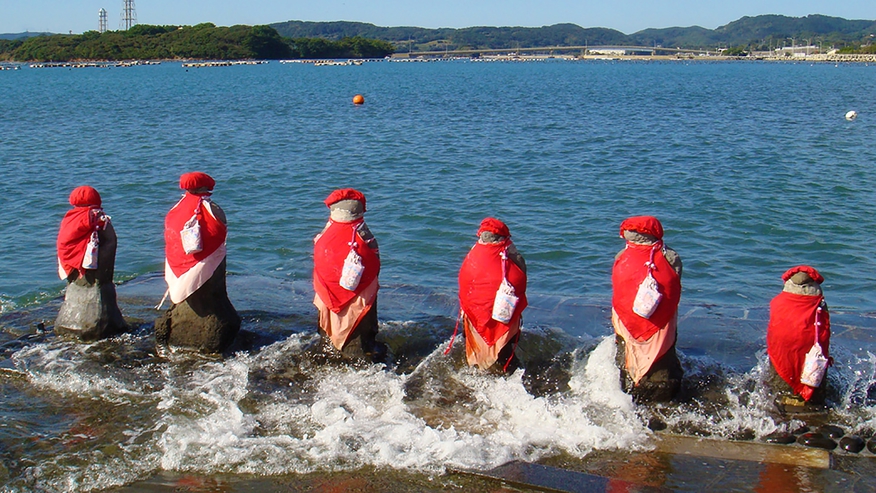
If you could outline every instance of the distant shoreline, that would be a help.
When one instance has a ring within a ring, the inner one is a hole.
[[[621,55],[613,58],[632,60],[668,60],[733,61],[802,62],[847,63],[876,63],[876,54],[838,54],[832,55],[820,54],[802,57],[768,56],[767,57],[755,56],[725,56],[721,55],[707,56],[654,55]],[[591,59],[605,58],[605,56],[587,55],[578,58]]]
[[[552,59],[581,60],[675,61],[763,61],[786,62],[813,62],[836,63],[876,63],[876,54],[820,54],[801,57],[775,56],[754,56],[694,55],[677,54],[669,55],[655,55],[589,54],[587,55],[485,55],[471,58],[472,60],[495,61],[534,61]],[[446,58],[441,54],[430,55],[419,53],[416,57],[397,53],[392,56],[391,60],[440,60]]]
[[[420,53],[415,56],[404,54],[396,54],[385,59],[351,59],[343,58],[271,60],[281,63],[288,62],[300,62],[318,65],[323,64],[337,65],[349,61],[372,61],[419,62],[442,61],[463,59],[478,62],[516,62],[558,60],[579,61],[699,61],[704,62],[727,61],[750,61],[805,63],[876,63],[876,54],[820,54],[801,57],[773,56],[674,55],[493,55],[484,55],[477,57],[458,56],[454,57],[442,54],[428,55]],[[31,68],[55,68],[124,67],[154,65],[165,63],[180,63],[187,67],[212,67],[238,65],[252,65],[268,63],[268,60],[237,60],[183,59],[171,59],[141,60],[93,60],[85,59],[61,62],[34,62],[0,61],[0,70],[25,66]]]

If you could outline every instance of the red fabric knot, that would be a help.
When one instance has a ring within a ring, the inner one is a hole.
[[[499,236],[506,237],[510,237],[510,232],[508,226],[500,220],[490,217],[483,219],[477,232],[478,236],[485,231],[491,232]]]
[[[804,265],[798,265],[800,266],[793,267],[785,272],[782,276],[783,281],[788,281],[795,273],[801,272],[805,273],[816,282],[820,285],[824,280],[823,276],[814,268],[810,266]]]
[[[362,203],[363,212],[367,212],[366,205],[366,200],[365,195],[353,188],[336,189],[329,194],[329,195],[324,201],[325,205],[328,207],[342,200],[356,200]]]
[[[656,217],[652,216],[633,216],[623,221],[620,226],[620,236],[623,237],[625,231],[634,231],[642,234],[646,234],[662,240],[664,233],[662,225]]]
[[[207,174],[202,172],[192,172],[181,175],[179,184],[180,188],[187,191],[202,188],[212,191],[215,186],[215,180]]]
[[[69,196],[69,201],[71,205],[75,207],[92,206],[101,207],[101,198],[97,190],[89,186],[81,186],[74,189]]]

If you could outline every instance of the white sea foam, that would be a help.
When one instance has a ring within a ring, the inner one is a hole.
[[[3,313],[12,312],[16,308],[16,304],[12,300],[6,296],[0,293],[0,314],[5,314]]]
[[[447,466],[479,469],[493,467],[514,459],[534,460],[545,455],[564,452],[581,457],[596,449],[644,447],[647,433],[628,396],[620,392],[612,359],[613,342],[605,340],[588,359],[579,363],[581,373],[571,394],[535,397],[525,392],[520,371],[507,378],[488,376],[466,368],[458,372],[457,379],[470,393],[472,400],[445,410],[445,424],[431,425],[405,402],[405,383],[410,376],[397,375],[378,366],[358,370],[345,367],[326,367],[317,372],[314,394],[295,400],[276,392],[251,415],[240,403],[247,393],[247,373],[257,367],[277,365],[281,352],[300,346],[299,335],[267,348],[258,356],[238,356],[225,362],[209,364],[192,375],[187,389],[175,389],[179,396],[161,401],[168,425],[159,441],[163,454],[161,465],[164,469],[209,472],[227,471],[272,474],[367,467],[385,467],[440,473]],[[443,358],[441,347],[422,363]],[[188,413],[190,407],[211,409],[206,412]]]
[[[842,406],[836,409],[836,414],[849,423],[855,423],[851,433],[872,433],[876,428],[876,381],[876,354],[866,350],[866,357],[857,357],[832,345],[831,350],[832,355],[835,359],[833,367],[828,370],[828,378],[839,382],[839,388],[845,389],[840,399]]]
[[[756,365],[746,373],[725,375],[720,364],[708,357],[684,358],[691,369],[684,377],[690,381],[707,381],[711,378],[719,378],[722,387],[713,389],[714,394],[701,395],[681,405],[669,404],[658,406],[657,413],[669,426],[674,432],[685,433],[693,431],[698,434],[707,434],[715,437],[736,438],[740,434],[761,437],[776,431],[779,427],[773,396],[764,382],[766,373],[769,367],[769,361],[764,350],[759,353]]]
[[[111,402],[121,402],[132,396],[140,396],[142,391],[138,382],[132,378],[125,379],[119,378],[120,374],[112,375],[108,374],[99,362],[90,360],[87,354],[94,345],[73,343],[68,341],[57,340],[44,344],[37,344],[25,347],[13,354],[11,358],[17,370],[21,371],[34,386],[70,395],[97,396]]]
[[[80,464],[75,466],[63,463],[72,458],[63,456],[51,459],[28,469],[22,482],[27,486],[9,485],[10,490],[0,489],[0,491],[18,491],[25,492],[34,491],[79,493],[104,490],[125,485],[143,478],[149,467],[150,461],[144,457],[133,460],[117,457],[108,457],[99,451],[94,451],[72,459],[72,463]]]
[[[604,338],[588,354],[581,348],[573,352],[569,391],[536,396],[527,392],[521,371],[506,377],[485,374],[457,363],[462,349],[445,357],[443,344],[423,359],[412,373],[401,375],[377,365],[361,368],[313,362],[305,354],[316,335],[298,334],[258,350],[219,360],[190,355],[171,355],[169,361],[154,360],[122,379],[90,357],[95,346],[56,341],[24,347],[12,356],[17,368],[35,385],[72,396],[84,396],[129,407],[135,399],[142,415],[130,422],[111,425],[114,438],[83,436],[84,440],[97,439],[102,448],[113,442],[119,448],[109,456],[84,446],[60,453],[27,470],[23,483],[49,491],[84,491],[109,487],[142,478],[160,469],[184,472],[274,475],[376,467],[439,475],[448,468],[488,469],[512,460],[532,461],[560,453],[581,459],[596,450],[644,450],[651,447],[651,435],[644,422],[649,410],[638,406],[620,389],[613,337]],[[749,429],[759,437],[776,430],[770,397],[760,382],[769,364],[764,354],[759,355],[758,364],[747,373],[730,375],[720,389],[727,401],[720,409],[684,405],[664,409],[669,426],[692,425],[719,437]],[[855,389],[873,385],[876,356],[857,362]],[[715,372],[716,363],[706,359],[683,358],[692,368],[690,379]],[[874,408],[858,406],[855,421],[874,427]]]

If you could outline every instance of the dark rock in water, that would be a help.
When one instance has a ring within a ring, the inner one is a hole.
[[[793,434],[785,432],[780,432],[776,431],[764,437],[763,440],[768,443],[781,444],[790,444],[795,442],[796,438]]]
[[[840,440],[839,445],[843,450],[854,453],[858,453],[862,451],[865,447],[865,443],[863,439],[855,435],[851,435],[844,437]]]
[[[876,435],[868,440],[866,444],[867,450],[874,454],[876,454]]]
[[[756,436],[755,431],[748,429],[740,429],[742,430],[737,430],[731,433],[728,438],[732,440],[743,441],[749,441],[753,440]]]
[[[561,340],[555,339],[540,331],[533,331],[527,333],[524,339],[525,357],[523,383],[528,393],[537,397],[569,391],[569,382],[572,376],[571,367],[573,362],[571,353],[565,350]]]
[[[209,280],[185,300],[178,304],[174,305],[158,318],[155,323],[156,342],[160,345],[192,349],[207,353],[220,353],[231,345],[241,326],[241,319],[228,298],[226,290],[226,263],[224,259]]]
[[[817,430],[818,432],[835,440],[844,437],[845,433],[843,429],[837,426],[833,425],[821,425]]]
[[[80,276],[79,272],[74,270],[69,277],[65,297],[55,321],[55,329],[56,333],[77,338],[83,341],[91,341],[110,337],[126,331],[128,327],[118,306],[115,287],[113,283],[114,267],[117,239],[111,223],[107,223],[106,229],[99,231],[98,269],[86,270],[84,276]]]
[[[797,435],[801,435],[807,433],[811,431],[809,427],[805,424],[792,431],[792,434]]]
[[[810,447],[820,448],[827,450],[832,450],[837,447],[837,443],[828,437],[819,433],[810,432],[802,435],[797,438],[797,443]]]
[[[696,425],[691,426],[684,430],[684,433],[694,436],[701,437],[711,437],[714,433],[709,429]]]
[[[664,421],[660,419],[655,417],[650,417],[648,423],[648,428],[653,431],[661,431],[666,429],[667,425]]]

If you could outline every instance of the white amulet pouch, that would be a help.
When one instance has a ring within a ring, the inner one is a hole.
[[[515,294],[514,287],[504,278],[496,294],[492,314],[492,318],[500,323],[507,324],[510,322],[519,299]]]
[[[829,363],[829,361],[823,354],[820,344],[815,343],[806,355],[801,373],[800,382],[803,384],[814,388],[819,386],[822,381]]]
[[[197,212],[184,224],[184,226],[180,233],[182,244],[185,254],[193,254],[202,251],[202,240],[199,221],[198,223]]]
[[[349,291],[354,291],[358,286],[364,271],[364,266],[362,263],[361,257],[356,251],[351,249],[344,262],[339,283],[341,287]]]
[[[642,317],[647,319],[655,312],[662,298],[662,294],[659,291],[657,283],[649,271],[646,277],[639,286],[632,308],[633,312]]]
[[[82,262],[82,269],[98,269],[99,243],[97,231],[93,231],[86,247]]]

